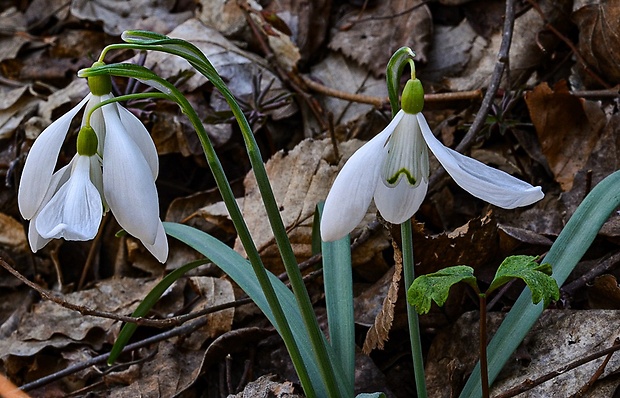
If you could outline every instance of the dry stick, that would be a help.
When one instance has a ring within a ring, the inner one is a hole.
[[[596,277],[612,269],[620,263],[620,251],[618,251],[598,263],[589,271],[570,283],[561,288],[562,297],[573,296],[575,292],[584,286]]]
[[[533,380],[527,379],[519,385],[512,388],[494,397],[495,398],[510,398],[529,390],[543,383],[569,371],[596,359],[613,353],[620,350],[620,344],[617,343],[618,339],[617,338],[612,346],[608,348],[574,361],[565,366],[553,371]]]
[[[580,398],[584,396],[593,385],[601,376],[603,373],[613,354],[614,353],[609,353],[605,358],[601,364],[596,371],[584,386],[578,390],[575,394],[574,394],[569,398]],[[615,338],[614,345],[620,344],[620,338]]]
[[[106,362],[110,354],[106,353],[95,357],[89,360],[68,367],[60,371],[41,378],[30,383],[24,384],[19,388],[23,391],[29,391],[38,388],[62,378],[98,364]],[[196,330],[206,325],[210,320],[206,317],[196,321],[170,330],[140,341],[127,345],[122,351],[123,353],[131,351],[174,337],[191,333]]]
[[[96,310],[88,307],[78,305],[71,303],[51,292],[32,282],[0,258],[0,265],[16,277],[25,284],[39,293],[45,299],[53,302],[65,308],[79,312],[83,315],[87,315],[110,319],[128,323],[134,323],[141,326],[148,326],[160,328],[175,326],[204,315],[250,302],[249,298],[242,299],[232,302],[203,309],[195,313],[159,320],[137,317],[125,316],[103,311]]]
[[[306,86],[315,92],[324,95],[345,100],[352,102],[368,104],[372,105],[380,109],[385,108],[389,106],[389,97],[380,97],[346,92],[331,88],[317,82],[306,76],[302,75],[300,76]],[[424,98],[425,102],[439,102],[465,100],[475,100],[482,97],[482,90],[470,90],[472,91],[453,92],[445,93],[425,94]]]
[[[498,54],[498,58],[490,83],[479,110],[469,130],[456,148],[456,152],[465,152],[471,147],[478,133],[486,120],[491,105],[498,91],[503,73],[509,60],[509,54],[514,27],[515,15],[515,11],[514,0],[507,0],[506,3],[502,40]],[[438,168],[432,175],[429,182],[429,186],[438,187],[437,181],[445,174],[444,168]]]

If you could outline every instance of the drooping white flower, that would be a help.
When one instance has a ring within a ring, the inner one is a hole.
[[[373,198],[380,213],[389,222],[399,224],[411,218],[419,208],[427,192],[429,173],[428,148],[432,151],[437,159],[459,186],[474,196],[500,207],[508,209],[529,205],[545,197],[542,190],[499,170],[495,169],[444,146],[433,134],[421,112],[423,105],[423,91],[418,79],[411,79],[403,91],[402,108],[385,129],[355,152],[343,167],[333,184],[325,203],[321,223],[321,236],[324,241],[336,241],[348,234],[362,221]]]
[[[25,162],[18,194],[18,205],[23,217],[31,220],[28,236],[31,248],[36,252],[54,238],[63,238],[69,240],[88,240],[94,237],[99,227],[103,213],[110,209],[121,226],[130,234],[138,238],[159,261],[164,262],[168,255],[168,243],[159,215],[159,204],[155,182],[158,172],[158,158],[155,146],[148,132],[140,120],[116,102],[105,105],[93,111],[87,124],[87,116],[95,106],[112,97],[109,76],[89,77],[91,93],[75,107],[44,130],[34,143]],[[70,164],[54,172],[55,165],[72,120],[86,104],[85,111],[78,141],[78,152]],[[92,135],[80,145],[80,137],[83,131],[93,131]]]

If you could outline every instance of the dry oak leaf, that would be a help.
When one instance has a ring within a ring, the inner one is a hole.
[[[367,67],[376,78],[384,75],[386,64],[397,49],[403,46],[410,46],[416,52],[416,62],[426,62],[432,31],[432,18],[429,8],[422,1],[394,0],[379,1],[377,6],[373,8],[369,7],[362,11],[357,8],[351,9],[341,20],[332,33],[332,38],[329,44],[330,49],[341,52],[346,56]]]
[[[575,174],[584,167],[594,148],[606,123],[606,118],[604,112],[596,103],[575,97],[569,92],[565,80],[556,84],[552,90],[546,83],[542,83],[525,95],[525,100],[543,152],[556,181],[560,184],[563,191],[569,191],[572,187]]]
[[[617,2],[609,1],[586,1],[582,0],[575,2],[572,18],[579,28],[579,49],[587,64],[603,77],[607,83],[614,84],[620,83],[620,8]]]

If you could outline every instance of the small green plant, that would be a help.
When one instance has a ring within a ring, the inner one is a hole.
[[[439,306],[443,306],[447,300],[451,287],[455,284],[462,282],[470,286],[479,297],[480,313],[480,356],[481,378],[483,397],[489,397],[489,382],[487,366],[486,317],[486,300],[488,295],[515,278],[521,279],[527,284],[531,291],[533,305],[543,301],[545,307],[553,300],[559,300],[559,289],[555,280],[551,276],[551,265],[547,263],[540,264],[536,263],[537,257],[520,255],[506,258],[499,267],[493,280],[487,290],[482,292],[479,288],[476,278],[471,267],[462,265],[445,268],[435,273],[420,276],[416,278],[408,291],[408,302],[420,314],[425,314],[429,312],[433,300]]]

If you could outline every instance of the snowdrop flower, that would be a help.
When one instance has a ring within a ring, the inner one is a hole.
[[[91,93],[76,106],[45,129],[35,141],[25,162],[18,194],[18,205],[23,218],[31,220],[28,236],[31,248],[35,252],[45,246],[53,238],[63,238],[69,240],[89,240],[95,238],[104,212],[110,209],[123,229],[140,240],[151,253],[161,262],[165,262],[168,255],[168,245],[162,222],[159,217],[159,204],[155,182],[158,172],[158,159],[155,146],[146,128],[134,115],[115,102],[93,110],[100,103],[112,98],[110,76],[99,76],[87,78]],[[82,107],[86,107],[77,143],[77,153],[68,165],[54,172],[55,165],[72,120]]]
[[[429,171],[428,148],[432,151],[437,159],[459,186],[474,196],[500,207],[508,209],[529,205],[543,198],[542,190],[499,170],[495,169],[444,146],[433,134],[421,112],[423,105],[423,89],[419,79],[412,78],[406,85],[402,95],[402,108],[385,129],[355,152],[340,171],[326,199],[321,224],[321,236],[324,241],[336,241],[348,234],[362,221],[373,198],[377,207],[383,218],[392,223],[399,224],[411,218],[423,202],[428,186]]]

